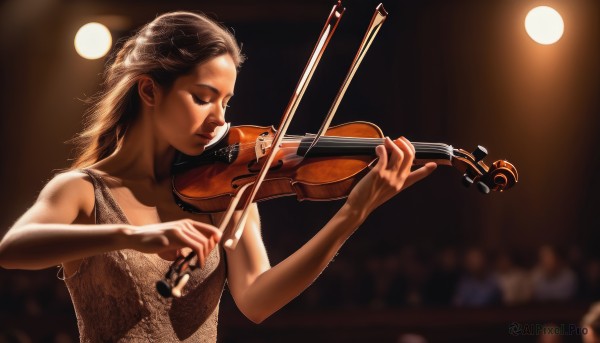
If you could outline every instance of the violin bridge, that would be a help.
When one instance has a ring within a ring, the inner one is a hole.
[[[256,162],[258,163],[259,159],[267,154],[267,150],[271,147],[272,141],[273,140],[269,140],[265,139],[268,137],[268,132],[265,132],[258,136],[257,141],[256,139],[255,150]]]

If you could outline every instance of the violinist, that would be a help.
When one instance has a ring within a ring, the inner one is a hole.
[[[320,275],[346,240],[377,207],[401,191],[429,175],[437,166],[433,162],[411,172],[415,150],[406,138],[387,139],[376,150],[378,160],[371,170],[353,189],[340,209],[316,235],[281,263],[271,267],[262,239],[259,215],[254,204],[237,248],[225,251],[220,244],[221,232],[215,227],[220,215],[184,212],[173,200],[171,166],[178,152],[193,156],[201,154],[225,121],[225,112],[233,95],[237,72],[244,58],[234,37],[226,29],[203,15],[186,12],[174,12],[161,15],[143,27],[123,44],[105,71],[103,91],[94,98],[86,128],[77,138],[78,156],[68,171],[58,174],[45,185],[34,205],[17,220],[0,242],[0,263],[3,268],[36,270],[60,265],[76,312],[81,341],[178,341],[215,342],[219,301],[226,281],[240,312],[258,324],[296,297]],[[172,260],[192,251],[197,254],[201,268],[191,276],[180,298],[163,298],[156,293],[155,282],[163,277]]]

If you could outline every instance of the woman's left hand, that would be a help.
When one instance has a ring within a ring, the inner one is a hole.
[[[412,144],[406,138],[401,137],[393,141],[386,136],[385,144],[377,147],[376,150],[379,160],[375,166],[354,188],[349,195],[347,203],[352,208],[359,211],[364,216],[368,215],[376,208],[406,188],[430,175],[437,166],[435,163],[431,162],[426,164],[422,167],[411,172],[412,167],[415,154],[415,150]]]

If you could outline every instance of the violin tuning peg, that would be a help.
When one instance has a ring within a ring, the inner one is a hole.
[[[474,157],[476,162],[478,162],[482,160],[486,157],[488,153],[486,148],[480,145],[479,144],[475,150],[474,150],[472,154]]]
[[[477,187],[480,192],[484,194],[488,194],[490,193],[490,189],[483,181],[479,181],[478,183],[477,181]]]
[[[474,181],[473,180],[473,179],[466,174],[464,174],[462,181],[463,181],[463,185],[466,187],[468,187],[472,185]]]

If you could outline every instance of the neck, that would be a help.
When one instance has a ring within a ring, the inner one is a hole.
[[[322,136],[317,143],[311,150],[307,152],[308,148],[314,139],[314,135],[303,137],[300,143],[297,154],[302,156],[317,157],[364,155],[370,154],[375,155],[375,147],[384,144],[384,138],[364,138],[344,137]],[[440,143],[411,142],[415,148],[415,164],[423,164],[427,162],[436,162],[440,164],[449,164],[453,156],[452,152],[453,150],[452,146]]]
[[[121,144],[111,156],[97,163],[92,167],[101,169],[111,175],[126,179],[150,180],[157,183],[169,177],[171,173],[171,164],[175,154],[175,150],[157,135],[157,131],[147,115],[140,113],[137,118],[128,129]]]

